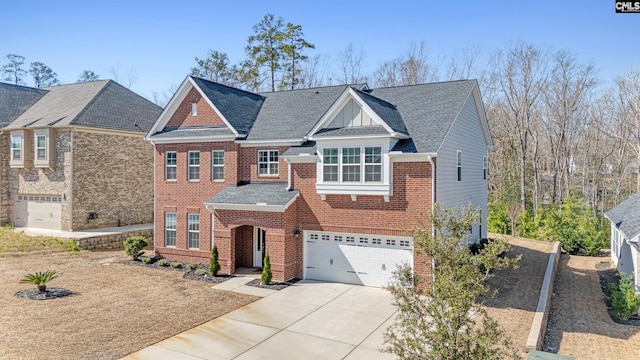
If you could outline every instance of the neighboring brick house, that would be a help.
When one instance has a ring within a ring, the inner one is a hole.
[[[486,236],[487,192],[487,150],[492,143],[477,83],[472,80],[375,89],[369,89],[366,85],[336,86],[256,94],[193,77],[187,77],[146,137],[155,145],[155,252],[163,257],[207,263],[213,243],[218,246],[223,273],[233,273],[237,267],[261,267],[265,251],[269,253],[274,280],[282,281],[297,277],[378,286],[386,284],[399,262],[408,262],[416,273],[429,275],[431,260],[415,253],[409,231],[424,219],[435,200],[447,207],[470,204],[481,210],[481,221],[470,229],[470,239],[475,241]]]
[[[153,148],[144,137],[163,109],[109,79],[91,82],[57,86],[39,89],[0,83],[0,224],[12,223],[16,226],[65,230],[69,231],[153,222]]]

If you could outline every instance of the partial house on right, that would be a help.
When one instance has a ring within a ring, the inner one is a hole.
[[[611,223],[611,260],[617,267],[618,271],[632,276],[637,290],[639,286],[638,280],[640,275],[639,256],[640,251],[638,244],[640,237],[640,191],[604,214]]]

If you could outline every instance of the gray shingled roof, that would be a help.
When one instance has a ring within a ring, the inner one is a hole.
[[[266,93],[261,93],[266,99],[246,140],[294,139],[302,138],[307,135],[343,92],[347,89],[346,85]]]
[[[133,92],[110,80],[97,81],[44,88],[48,92],[6,127],[11,129],[26,127],[32,128],[49,126],[56,127],[79,126],[104,129],[145,132],[149,130],[161,112],[161,108]]]
[[[264,102],[264,98],[260,95],[234,88],[195,77],[191,77],[198,86],[204,92],[207,97],[217,108],[236,131],[241,134],[248,134]]]
[[[355,89],[354,89],[363,101],[390,127],[395,131],[400,133],[407,134],[407,130],[400,114],[394,105],[370,95],[369,93]]]
[[[47,90],[33,88],[3,83],[0,83],[0,127],[4,127],[12,122],[22,114],[30,107],[47,93]]]
[[[319,130],[313,137],[325,137],[348,136],[378,135],[389,135],[389,133],[383,126],[379,126],[374,126],[349,127],[341,128],[327,128]]]
[[[416,151],[423,153],[435,153],[439,148],[465,101],[475,85],[476,80],[463,80],[457,81],[375,89],[369,93],[374,96],[394,105],[401,116],[411,138]]]
[[[316,142],[314,141],[308,141],[299,146],[291,147],[284,152],[281,156],[283,157],[290,156],[297,156],[303,154],[315,154],[316,152]]]
[[[225,127],[204,126],[202,127],[172,127],[163,129],[163,131],[156,133],[148,138],[152,140],[175,138],[209,137],[231,136],[235,135],[232,130],[225,126]]]
[[[205,202],[205,205],[210,205],[215,206],[216,204],[233,205],[258,205],[283,206],[287,204],[299,194],[299,190],[287,190],[287,183],[273,182],[275,183],[251,183],[240,186],[228,186],[217,194]]]
[[[640,191],[605,213],[605,216],[621,231],[626,235],[628,239],[631,239],[640,233]]]

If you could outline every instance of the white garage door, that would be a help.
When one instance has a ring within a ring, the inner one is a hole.
[[[330,232],[304,231],[305,245],[304,250],[305,278],[319,280],[381,287],[386,285],[392,278],[392,274],[396,269],[398,264],[407,263],[413,268],[413,240],[409,237],[399,237]]]
[[[16,210],[15,227],[28,227],[61,230],[61,197],[58,195],[18,195],[16,202]]]

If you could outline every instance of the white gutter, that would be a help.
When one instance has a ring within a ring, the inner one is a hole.
[[[435,198],[435,165],[431,155],[427,155],[427,161],[429,162],[431,170],[431,208],[433,214],[433,209]],[[435,261],[432,257],[431,261],[432,273],[432,285],[435,281]],[[433,220],[431,226],[431,235],[433,239],[435,236],[435,230],[433,226]],[[433,286],[432,289],[433,292]]]
[[[288,170],[287,189],[286,187],[287,191],[293,190],[292,189],[292,183],[291,179],[292,173],[292,166],[290,161],[286,158],[284,158],[284,160],[287,164]]]

